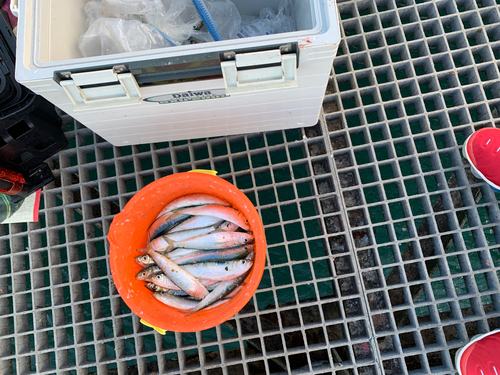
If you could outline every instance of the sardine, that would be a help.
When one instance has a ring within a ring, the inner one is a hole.
[[[253,262],[248,260],[236,260],[238,261],[216,262],[212,262],[191,264],[182,266],[183,269],[195,277],[201,279],[217,281],[225,281],[233,279],[243,275],[252,268]]]
[[[212,216],[220,218],[222,220],[230,221],[245,230],[248,231],[250,228],[248,221],[239,211],[233,208],[219,205],[206,205],[197,207],[183,209],[179,211],[179,213],[191,215],[195,215]]]
[[[186,310],[194,308],[198,303],[198,301],[185,298],[177,296],[174,296],[166,292],[156,292],[152,294],[155,298],[166,305],[170,306],[170,307],[182,310]]]
[[[190,295],[196,298],[201,299],[208,295],[208,291],[194,276],[164,256],[152,250],[148,250],[148,254],[153,258],[155,262],[161,269],[166,276],[176,285]]]
[[[148,242],[166,233],[175,227],[187,220],[192,216],[188,214],[177,213],[167,217],[161,217],[155,220],[148,230]]]
[[[167,276],[162,273],[157,273],[145,279],[146,282],[151,283],[161,288],[171,290],[181,290],[178,286],[171,281]]]
[[[197,249],[179,248],[165,254],[170,259],[175,261],[177,259],[183,257],[192,253],[195,252],[200,251]]]
[[[230,293],[243,282],[246,277],[246,272],[245,274],[232,280],[222,282],[211,292],[193,308],[189,310],[188,314],[185,316],[188,316],[222,299]]]
[[[182,297],[175,296],[165,292],[156,292],[152,295],[161,302],[171,307],[176,308],[180,310],[188,310],[196,306],[200,302],[198,301],[189,299]],[[229,299],[223,299],[205,308],[208,309],[214,308],[220,305],[229,301]]]
[[[181,243],[182,241],[186,241],[197,238],[204,235],[212,233],[217,229],[214,225],[209,227],[201,228],[177,232],[171,234],[160,236],[154,239],[149,242],[146,248],[138,250],[145,252],[149,248],[157,252],[168,253],[176,248],[181,246],[174,245],[171,243]]]
[[[166,275],[161,272],[152,275],[144,280],[147,282],[155,284],[156,286],[172,290],[182,290],[178,286],[171,281]],[[218,284],[218,280],[206,279],[198,279],[199,282],[209,290],[214,284]]]
[[[249,253],[245,258],[245,259],[253,262],[255,258],[255,251],[254,253],[253,251]]]
[[[217,250],[209,251],[203,250],[194,252],[187,255],[179,258],[175,258],[175,262],[179,265],[192,264],[192,263],[209,262],[225,261],[236,260],[244,257],[252,251],[253,251],[255,247],[253,244],[238,247],[225,250]]]
[[[169,248],[170,244],[165,240],[164,236],[160,236],[156,238],[149,241],[146,248],[136,249],[139,251],[145,253],[147,253],[149,249],[157,252],[162,254],[163,255],[167,256],[171,249]]]
[[[218,226],[214,225],[210,226],[201,228],[190,229],[167,234],[168,238],[173,241],[179,241],[186,240],[190,238],[197,237],[203,235],[208,234],[216,230]]]
[[[147,282],[147,284],[145,284],[146,288],[154,292],[178,292],[182,294],[180,295],[187,296],[188,296],[188,294],[181,290],[173,290],[162,287],[155,284],[151,282]]]
[[[143,254],[143,255],[136,256],[135,259],[136,262],[143,267],[147,267],[155,264],[153,259],[148,255],[147,254]]]
[[[218,226],[218,229],[229,232],[235,232],[239,228],[238,225],[235,224],[229,221],[224,221],[223,223]]]
[[[254,239],[251,234],[240,232],[216,232],[181,241],[171,241],[168,236],[161,237],[170,244],[165,251],[170,251],[177,247],[182,248],[193,248],[202,250],[225,249],[252,243]]]
[[[136,279],[141,280],[145,280],[150,277],[154,275],[162,272],[160,268],[155,264],[143,269],[136,275]]]
[[[239,292],[243,287],[244,283],[238,286],[231,292],[227,295],[226,295],[225,299],[229,299],[232,298],[238,294]]]
[[[195,216],[191,218],[180,224],[167,233],[174,233],[180,231],[199,228],[205,227],[217,224],[217,223],[221,222],[221,219],[211,216]]]
[[[231,206],[231,204],[225,200],[211,195],[205,194],[190,194],[176,199],[168,203],[162,210],[158,216],[159,217],[169,212],[183,208],[188,207],[204,205],[214,205]]]
[[[154,292],[163,292],[176,296],[188,297],[190,295],[188,294],[182,290],[178,289],[179,290],[173,289],[169,289],[162,287],[159,286],[153,283],[147,283],[146,286],[148,289]],[[210,291],[214,290],[218,284],[219,283],[215,284],[214,284],[207,288]]]
[[[168,293],[172,295],[180,296],[189,297],[189,294],[188,294],[182,290],[178,289],[170,289],[162,287],[157,285],[152,282],[147,282],[146,287],[150,290],[154,292],[164,292]],[[207,285],[207,290],[210,292],[214,290],[220,283],[214,283]]]

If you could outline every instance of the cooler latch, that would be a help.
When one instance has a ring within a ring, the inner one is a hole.
[[[75,111],[138,104],[142,102],[142,95],[139,87],[132,73],[126,72],[125,66],[117,66],[110,69],[96,71],[76,73],[64,72],[59,73],[60,80],[60,84],[73,103]]]
[[[297,53],[285,53],[287,50],[286,46],[279,49],[275,49],[266,51],[243,53],[238,54],[229,52],[224,55],[231,61],[225,61],[221,62],[221,66],[225,83],[227,94],[235,94],[252,92],[265,90],[278,89],[298,86],[297,77]]]

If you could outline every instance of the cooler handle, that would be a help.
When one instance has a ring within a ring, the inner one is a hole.
[[[225,83],[227,94],[236,94],[283,88],[298,87],[297,74],[297,53],[282,54],[280,49],[273,50],[258,52],[235,54],[234,60],[221,62],[221,66]]]
[[[79,73],[61,73],[67,79],[59,81],[61,86],[74,105],[74,110],[77,111],[138,104],[142,103],[142,95],[139,87],[132,73],[119,73],[121,68],[114,68],[105,70]]]

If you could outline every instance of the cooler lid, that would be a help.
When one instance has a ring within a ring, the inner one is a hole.
[[[82,9],[87,0],[77,0],[69,2],[65,0],[21,0],[19,6],[20,15],[18,40],[21,47],[17,53],[16,77],[20,82],[52,78],[56,72],[92,70],[125,64],[139,70],[152,62],[180,62],[191,65],[193,61],[204,61],[200,68],[214,71],[218,70],[213,63],[219,55],[233,51],[241,51],[264,50],[288,44],[295,44],[300,49],[339,44],[340,32],[336,2],[329,0],[310,0],[311,9],[310,14],[311,20],[306,24],[312,27],[301,31],[240,39],[179,46],[136,52],[84,58],[78,55],[77,41],[83,30],[85,18]],[[80,15],[72,21],[70,16],[77,13]],[[163,65],[163,72],[172,71]],[[70,23],[75,23],[68,28],[62,26]],[[308,4],[301,0],[298,5]],[[177,68],[183,64],[175,64]]]

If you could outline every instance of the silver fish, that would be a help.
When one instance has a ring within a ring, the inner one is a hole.
[[[253,262],[249,260],[236,260],[238,261],[216,262],[199,263],[181,266],[183,269],[198,279],[203,279],[217,281],[225,281],[233,279],[243,275],[252,268]]]
[[[165,274],[161,273],[157,273],[145,279],[146,282],[155,284],[156,286],[171,290],[182,290],[178,286],[171,281]],[[198,279],[199,282],[208,289],[215,284],[219,284],[217,280],[207,279]]]
[[[190,309],[188,314],[185,316],[188,316],[222,299],[230,293],[243,282],[246,277],[246,274],[232,280],[226,281],[221,282],[217,287],[198,303],[194,308]]]
[[[255,252],[253,251],[251,252],[244,258],[250,261],[254,261],[255,257]]]
[[[169,233],[174,233],[180,231],[199,228],[210,226],[221,222],[221,219],[211,216],[194,216],[189,219],[170,230]]]
[[[162,237],[170,244],[166,251],[170,251],[173,249],[178,247],[183,248],[193,248],[203,250],[208,250],[229,248],[252,243],[254,239],[251,234],[239,232],[216,232],[181,241],[171,241],[167,235]]]
[[[188,214],[177,213],[167,217],[161,217],[155,220],[148,230],[148,242],[162,235],[168,233],[172,229],[187,220],[192,216]]]
[[[145,279],[146,282],[156,285],[158,287],[168,290],[181,290],[178,286],[171,281],[167,276],[162,273],[157,273]]]
[[[146,286],[148,289],[154,292],[165,292],[172,295],[179,296],[188,297],[189,295],[185,292],[179,289],[180,290],[173,289],[169,289],[162,287],[159,286],[153,283],[147,283]],[[218,284],[217,282],[217,284],[213,284],[206,288],[210,291],[214,290]]]
[[[144,267],[147,267],[155,264],[153,259],[148,255],[147,254],[143,254],[135,257],[135,261],[140,265]]]
[[[147,253],[149,249],[157,252],[162,254],[166,256],[169,251],[169,243],[165,240],[164,236],[160,236],[156,238],[149,241],[146,248],[138,249],[137,250],[141,252]]]
[[[213,204],[225,206],[231,206],[231,204],[225,200],[211,195],[205,194],[190,194],[176,199],[168,203],[162,210],[158,216],[159,217],[169,212],[183,208],[188,207],[203,205]]]
[[[164,288],[153,283],[147,283],[146,286],[150,291],[155,292],[164,292],[170,294],[174,296],[184,297],[188,297],[190,295],[183,291],[184,290],[170,289]],[[215,287],[214,287],[209,290],[211,290],[215,289]]]
[[[238,294],[241,289],[243,289],[243,284],[241,284],[238,286],[231,292],[227,295],[226,294],[225,299],[229,299],[232,298]]]
[[[162,272],[160,268],[156,265],[152,265],[142,270],[136,275],[136,279],[141,280],[145,280],[151,276]]]
[[[185,240],[203,235],[208,234],[216,230],[217,226],[213,225],[211,226],[205,227],[185,230],[167,234],[168,238],[173,241],[180,241]]]
[[[183,257],[192,253],[195,252],[200,251],[197,249],[179,248],[165,254],[170,259],[175,261],[177,259]]]
[[[151,250],[148,250],[148,255],[150,255],[168,278],[181,289],[183,290],[193,297],[200,299],[204,298],[209,292],[195,277],[172,261],[167,258],[166,257]]]
[[[186,310],[194,308],[198,303],[198,301],[185,298],[177,296],[174,296],[166,292],[156,292],[152,294],[156,299],[168,306],[181,310]]]
[[[181,213],[191,215],[197,215],[212,216],[220,218],[222,220],[230,221],[245,230],[248,231],[250,228],[248,221],[239,211],[231,207],[224,206],[218,205],[207,205],[183,209],[178,212]]]
[[[151,282],[147,282],[146,287],[147,288],[152,291],[155,292],[166,292],[173,291],[181,293],[183,293],[183,295],[187,296],[188,294],[183,291],[179,290],[173,290],[162,287],[155,284]]]
[[[152,295],[161,302],[171,307],[176,308],[180,310],[188,310],[193,307],[197,305],[200,301],[192,300],[183,297],[175,296],[165,292],[156,292]],[[229,301],[229,299],[223,299],[211,305],[206,308],[206,310],[217,307],[218,306]]]
[[[238,225],[235,224],[229,221],[223,221],[218,227],[218,229],[229,232],[235,232],[239,228]]]
[[[211,251],[203,250],[194,252],[179,258],[175,258],[175,262],[179,265],[192,264],[192,263],[209,262],[225,261],[236,260],[244,257],[252,251],[254,250],[255,246],[254,244],[247,245],[238,247],[225,250],[215,250]]]

